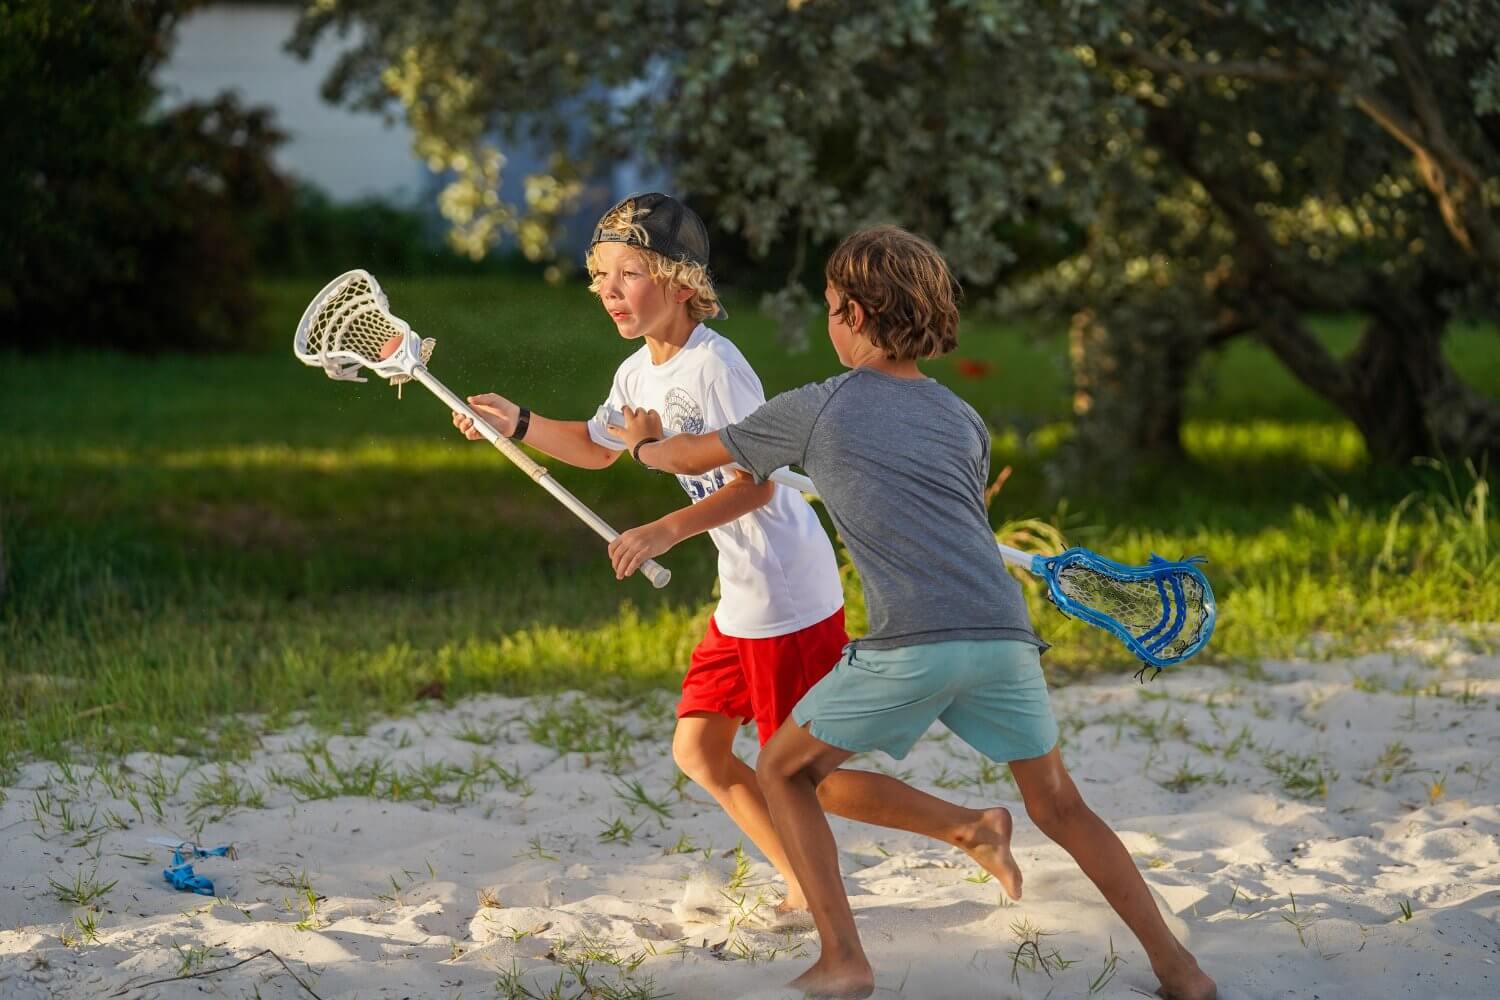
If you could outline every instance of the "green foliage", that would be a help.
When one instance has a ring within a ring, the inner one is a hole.
[[[1078,449],[1095,468],[1108,459],[1128,468],[1144,453],[1180,461],[1187,392],[1208,356],[1238,338],[1255,337],[1298,379],[1355,423],[1373,457],[1396,464],[1436,450],[1459,456],[1500,449],[1500,404],[1473,391],[1446,361],[1440,343],[1456,318],[1495,318],[1500,300],[1500,62],[1493,39],[1499,1],[1209,5],[1190,0],[1044,4],[998,2],[686,4],[655,0],[456,0],[439,17],[397,0],[330,0],[308,8],[297,37],[304,50],[325,32],[357,26],[364,34],[326,83],[333,96],[364,106],[400,105],[425,156],[455,176],[441,200],[457,245],[473,256],[510,237],[532,258],[546,255],[557,218],[587,194],[583,182],[623,157],[669,165],[674,186],[756,259],[773,262],[787,284],[764,303],[795,334],[810,304],[804,284],[829,244],[863,222],[894,221],[920,230],[941,245],[972,293],[1006,309],[1068,321]],[[498,199],[503,147],[523,136],[557,153],[548,170],[526,180],[524,205]],[[1311,311],[1360,314],[1367,322],[1354,351],[1330,354],[1303,319]]]
[[[310,185],[297,185],[291,209],[265,226],[257,240],[257,264],[260,274],[314,278],[329,277],[357,266],[379,273],[419,274],[433,246],[421,213],[372,198],[335,204],[325,193]]]
[[[1001,236],[1019,233],[1044,246],[1063,237],[1047,213],[1063,193],[1052,177],[1087,177],[1087,147],[1066,131],[1081,105],[1094,102],[1087,68],[1067,52],[1078,26],[1047,11],[1012,4],[679,4],[648,0],[538,4],[531,0],[466,0],[446,5],[442,19],[389,0],[338,0],[308,8],[297,39],[304,52],[325,32],[358,24],[365,34],[326,82],[329,93],[362,106],[400,103],[417,134],[420,153],[456,174],[441,202],[460,246],[476,255],[509,236],[529,255],[544,254],[555,221],[585,190],[579,180],[623,157],[670,165],[676,187],[689,193],[716,225],[761,255],[780,243],[798,260],[864,220],[899,219],[939,239],[968,281],[992,282],[1016,257]],[[509,142],[524,133],[559,154],[549,173],[527,179],[525,205],[509,205],[496,197],[502,162],[493,136]]]
[[[497,254],[479,263],[454,253],[442,240],[439,223],[431,209],[373,198],[337,203],[311,184],[298,184],[289,209],[266,216],[255,231],[256,272],[261,275],[323,280],[356,266],[382,275],[528,274],[540,277],[544,269],[512,255]]]
[[[288,190],[271,165],[270,152],[281,139],[264,110],[242,108],[231,96],[162,113],[153,108],[157,93],[150,79],[166,55],[177,22],[198,0],[28,0],[0,3],[0,142],[7,151],[0,182],[0,344],[30,351],[62,346],[103,345],[129,350],[224,348],[238,346],[257,309],[250,282],[255,227],[283,203]]]

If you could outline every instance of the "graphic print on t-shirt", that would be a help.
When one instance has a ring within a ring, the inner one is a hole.
[[[682,388],[674,387],[668,391],[665,397],[662,418],[667,429],[677,433],[702,434],[705,427],[702,407]]]
[[[662,419],[665,428],[675,433],[701,434],[705,428],[703,409],[685,389],[675,386],[666,393],[663,404]],[[722,469],[716,469],[702,476],[677,475],[677,479],[682,487],[695,502],[707,498],[727,483]]]

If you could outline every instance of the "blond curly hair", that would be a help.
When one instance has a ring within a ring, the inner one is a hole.
[[[693,294],[685,303],[689,317],[700,322],[719,313],[720,304],[706,269],[700,264],[672,259],[649,249],[649,238],[643,228],[634,223],[635,201],[627,200],[605,216],[599,223],[600,228],[629,238],[629,245],[643,262],[652,280],[658,285],[677,286],[689,289]],[[587,251],[586,264],[590,277],[589,290],[597,296],[601,292],[595,245]]]

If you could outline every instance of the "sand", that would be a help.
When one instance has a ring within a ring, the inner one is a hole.
[[[578,699],[477,698],[329,737],[306,727],[264,736],[245,759],[223,768],[184,756],[133,755],[119,762],[29,763],[12,776],[0,813],[0,997],[479,997],[772,997],[817,954],[810,930],[776,921],[777,878],[701,791],[680,781],[670,757],[671,698],[624,706]],[[1407,643],[1379,655],[1333,662],[1266,663],[1255,672],[1189,668],[1142,686],[1124,677],[1054,691],[1066,759],[1090,804],[1119,831],[1177,930],[1229,998],[1496,997],[1500,986],[1500,658],[1451,643]],[[1017,812],[1016,855],[1026,875],[1025,900],[1012,904],[959,850],[918,837],[834,820],[847,885],[882,997],[1135,997],[1156,987],[1140,948],[1065,854],[1027,822],[1004,768],[984,766],[958,739],[934,728],[905,761],[862,756],[852,765],[884,770],[968,805],[1006,804]],[[148,837],[234,845],[239,856],[194,862],[216,885],[217,899],[172,891],[161,877],[170,852]],[[115,883],[91,908],[61,900],[49,880],[77,888]],[[145,985],[150,981],[224,966],[266,952],[234,969],[191,980]],[[740,749],[754,755],[753,730],[743,730]]]

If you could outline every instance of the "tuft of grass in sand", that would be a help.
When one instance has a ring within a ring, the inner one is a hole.
[[[54,894],[60,902],[77,907],[96,908],[117,884],[117,879],[106,883],[99,880],[97,870],[86,873],[80,867],[71,882],[60,882],[49,877],[48,882]]]
[[[1050,980],[1055,972],[1060,972],[1077,963],[1073,960],[1066,959],[1056,947],[1045,944],[1044,939],[1056,933],[1039,928],[1025,917],[1011,923],[1011,932],[1018,942],[1016,948],[1011,951],[1011,980],[1015,985],[1020,985],[1020,971],[1024,969],[1029,972],[1044,972]]]

